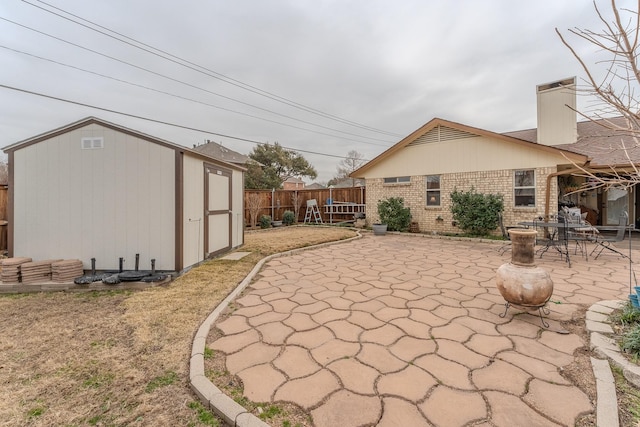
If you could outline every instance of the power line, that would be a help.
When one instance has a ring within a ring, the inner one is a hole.
[[[86,47],[25,25],[0,16],[0,20],[2,20],[37,33],[92,53],[146,72],[195,89],[235,102],[282,117],[314,126],[331,130],[343,133],[349,133],[335,129],[319,125],[299,119],[248,103],[238,100],[180,80],[154,71],[131,63]],[[361,135],[350,134],[359,137],[383,142],[392,143],[391,141],[387,141]]]
[[[45,98],[58,101],[112,113],[138,119],[179,128],[213,135],[240,141],[252,143],[258,145],[270,145],[270,144],[245,138],[224,134],[212,131],[164,121],[142,116],[97,106],[41,93],[2,84],[0,84],[0,88],[3,88],[20,92]],[[282,148],[293,151],[335,158],[346,159],[347,157],[288,147],[280,145]]]
[[[261,117],[238,111],[194,99],[129,81],[104,74],[82,68],[76,66],[40,56],[2,45],[0,45],[1,48],[44,61],[90,74],[147,90],[184,100],[244,116],[296,129],[314,133],[364,144],[386,147],[389,146],[345,137],[317,131]],[[349,135],[359,136],[359,135],[343,132]],[[339,132],[343,131],[335,130]]]
[[[108,31],[109,33],[104,32],[43,7],[32,3],[26,0],[22,0],[23,2],[53,15],[69,21],[93,31],[121,42],[128,45],[208,76],[219,80],[239,88],[298,109],[352,126],[373,132],[380,133],[390,136],[395,136],[399,137],[403,135],[386,131],[339,117],[313,108],[232,78],[168,52],[91,21],[68,11],[50,4],[41,0],[36,0],[40,3],[81,20],[101,29]],[[120,36],[121,38],[114,36],[113,34]]]

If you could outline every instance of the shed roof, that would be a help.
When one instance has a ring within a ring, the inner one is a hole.
[[[119,125],[107,121],[93,116],[90,116],[77,121],[12,144],[3,148],[4,153],[10,153],[68,132],[93,124],[97,124],[147,141],[165,146],[172,149],[189,153],[197,157],[202,158],[210,162],[219,164],[226,167],[243,171],[246,169],[236,164],[230,163],[188,148],[184,146]]]

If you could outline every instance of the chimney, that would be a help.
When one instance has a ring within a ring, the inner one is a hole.
[[[549,83],[543,84],[537,86],[537,142],[541,144],[553,146],[554,145],[574,143],[577,139],[576,87],[576,78],[573,77]]]

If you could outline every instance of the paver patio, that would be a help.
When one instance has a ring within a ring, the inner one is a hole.
[[[551,328],[543,329],[539,317],[511,307],[505,318],[499,317],[504,311],[504,301],[495,287],[495,270],[510,259],[510,253],[499,255],[495,244],[398,235],[366,236],[361,239],[277,258],[267,263],[250,287],[236,301],[236,310],[215,325],[224,335],[207,346],[225,354],[227,369],[242,379],[246,397],[256,402],[290,401],[309,411],[317,427],[374,425],[385,426],[458,426],[470,423],[499,426],[525,425],[530,426],[572,425],[580,415],[594,411],[595,402],[560,374],[561,368],[574,362],[574,351],[586,344],[577,334],[558,334],[577,311],[597,301],[627,298],[629,282],[628,262],[616,256],[603,256],[596,260],[573,257],[571,269],[555,255],[548,254],[536,262],[548,270],[555,284],[547,318]]]

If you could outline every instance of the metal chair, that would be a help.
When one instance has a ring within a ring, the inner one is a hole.
[[[593,255],[598,249],[598,251],[595,257],[597,259],[600,254],[606,249],[615,253],[625,258],[629,258],[629,256],[620,251],[612,245],[614,244],[623,241],[627,230],[628,220],[628,214],[625,210],[620,214],[618,227],[596,227],[600,231],[616,231],[615,236],[608,236],[600,234],[592,238],[592,240],[596,245],[590,254]]]

